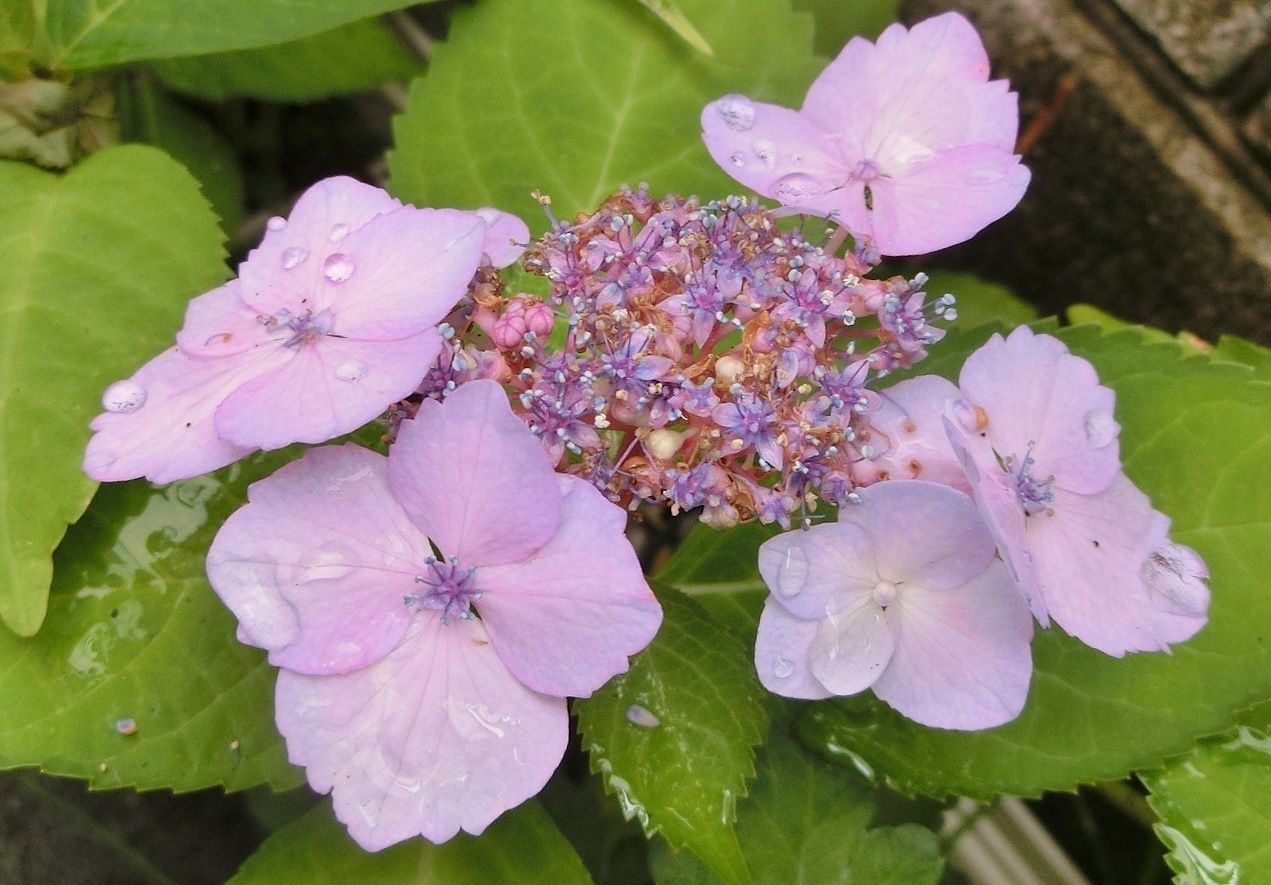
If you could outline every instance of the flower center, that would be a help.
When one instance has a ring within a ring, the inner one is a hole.
[[[330,310],[324,310],[315,315],[308,309],[302,314],[295,314],[285,307],[264,321],[267,328],[271,330],[286,328],[292,331],[292,336],[283,343],[285,347],[293,348],[311,342],[319,336],[330,334],[334,319]]]
[[[448,562],[429,557],[425,561],[426,571],[415,577],[416,583],[423,586],[421,590],[405,595],[403,600],[407,607],[417,607],[423,610],[442,612],[443,625],[455,619],[469,619],[473,617],[471,603],[484,594],[476,585],[474,567],[462,568],[452,557]]]
[[[859,181],[868,182],[874,181],[885,176],[880,166],[874,160],[866,158],[859,161],[854,168],[851,174],[851,179]]]
[[[881,607],[885,608],[894,602],[899,593],[899,588],[897,584],[884,580],[880,580],[871,591],[873,601]]]
[[[1004,471],[1010,475],[1016,496],[1027,517],[1050,509],[1054,496],[1051,486],[1054,480],[1054,475],[1038,480],[1031,471],[1035,463],[1031,453],[1034,444],[1030,443],[1022,461],[1016,467],[1017,457],[1012,455],[999,460]]]

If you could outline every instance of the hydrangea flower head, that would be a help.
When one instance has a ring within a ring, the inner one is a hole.
[[[520,234],[513,223],[500,219],[492,229],[478,212],[407,207],[378,189],[341,176],[317,183],[300,198],[288,219],[271,218],[263,241],[241,266],[239,277],[191,301],[176,345],[145,365],[125,383],[134,397],[106,396],[84,460],[85,471],[98,481],[145,477],[163,483],[221,467],[256,449],[274,449],[296,442],[322,442],[361,426],[415,389],[442,346],[437,326],[464,293],[486,250],[505,258],[512,252],[508,239]]]
[[[1154,651],[1190,637],[1204,624],[1208,601],[1204,566],[1192,550],[1168,543],[1168,522],[1121,471],[1113,392],[1100,384],[1092,365],[1069,352],[1061,341],[1020,326],[1004,338],[998,334],[966,360],[960,375],[961,400],[951,406],[945,426],[982,512],[1043,626],[1052,618],[1081,641],[1116,657],[1131,651]]]
[[[761,615],[755,657],[760,680],[770,691],[790,697],[816,699],[870,690],[905,716],[928,726],[953,729],[982,729],[1015,719],[1024,706],[1032,668],[1030,648],[1033,621],[1006,567],[996,558],[993,540],[967,495],[936,483],[900,480],[875,484],[859,492],[861,504],[840,509],[838,522],[787,532],[765,542],[758,555],[761,574],[772,593]]]
[[[275,712],[292,761],[305,767],[314,790],[333,793],[336,813],[361,845],[374,851],[420,833],[437,843],[462,830],[478,834],[498,815],[541,790],[563,754],[569,732],[565,696],[587,696],[628,665],[628,658],[651,641],[662,616],[625,535],[625,514],[584,480],[555,474],[540,444],[511,410],[501,386],[481,380],[460,387],[443,403],[424,401],[416,418],[403,422],[388,458],[352,445],[317,449],[250,488],[248,504],[229,518],[208,552],[208,578],[240,620],[239,639],[268,650],[270,662],[280,667]]]
[[[702,113],[703,138],[712,156],[735,180],[784,205],[835,219],[859,239],[869,239],[883,255],[922,255],[966,240],[1011,210],[1020,200],[1031,176],[1013,152],[1018,126],[1017,98],[1005,81],[988,81],[989,63],[980,38],[968,21],[957,13],[947,13],[907,28],[895,23],[874,43],[854,37],[810,87],[800,112],[730,94],[708,105]]]

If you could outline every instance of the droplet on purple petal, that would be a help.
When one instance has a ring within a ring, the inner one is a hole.
[[[127,414],[137,411],[145,404],[147,397],[147,391],[143,386],[133,380],[121,380],[112,384],[107,388],[102,397],[102,405],[106,411],[119,414]]]
[[[281,258],[282,268],[289,270],[298,266],[306,260],[308,256],[308,251],[300,247],[293,246],[286,249],[282,252]]]
[[[286,228],[287,224],[287,220],[280,216],[274,216],[269,218],[266,225],[268,230],[277,232]]]
[[[731,94],[725,96],[718,101],[716,108],[718,114],[729,128],[739,131],[749,130],[753,126],[755,117],[755,108],[747,97],[736,94]]]
[[[332,226],[328,235],[329,242],[336,243],[340,242],[349,234],[350,230],[349,225],[342,223],[337,223]]]
[[[326,279],[335,283],[341,283],[346,281],[354,274],[355,264],[349,256],[343,253],[333,253],[326,258],[323,264],[323,273]]]
[[[355,382],[361,379],[365,373],[366,367],[364,363],[356,360],[348,360],[339,364],[335,370],[335,375],[337,379],[345,382]]]
[[[1111,413],[1097,408],[1087,413],[1084,419],[1084,430],[1089,445],[1094,448],[1101,448],[1112,442],[1119,434],[1120,426],[1114,419]]]
[[[792,675],[794,671],[794,662],[789,658],[782,656],[777,656],[773,659],[772,666],[772,674],[778,678],[785,679]]]
[[[813,177],[805,173],[792,173],[779,179],[776,183],[774,191],[775,197],[780,201],[786,204],[795,204],[823,193],[823,189]]]

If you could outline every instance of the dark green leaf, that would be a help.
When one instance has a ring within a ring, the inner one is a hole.
[[[324,32],[347,23],[413,4],[405,0],[54,0],[4,0],[8,3],[30,3],[36,10],[36,59],[54,70],[79,70],[136,61],[212,53],[274,45]]]
[[[104,485],[85,516],[72,528],[58,552],[48,619],[43,630],[31,640],[0,634],[0,702],[9,714],[0,720],[0,768],[36,764],[49,773],[87,778],[96,787],[133,786],[144,789],[167,787],[181,791],[216,785],[239,789],[266,782],[277,789],[298,785],[302,774],[290,765],[272,719],[275,672],[260,652],[236,642],[234,620],[205,581],[204,558],[212,538],[224,519],[245,500],[246,485],[282,463],[285,454],[258,457],[214,474],[158,488],[142,481]],[[117,724],[127,719],[135,723],[135,733],[123,734]]]
[[[389,29],[377,19],[366,19],[306,38],[264,48],[178,58],[155,62],[153,67],[171,88],[215,102],[236,95],[272,100],[310,101],[336,94],[366,90],[389,81],[409,79],[422,71],[422,63],[409,53]]]
[[[316,885],[344,883],[397,885],[410,882],[461,885],[576,885],[591,881],[580,859],[539,805],[533,800],[501,816],[479,838],[462,834],[439,846],[417,838],[377,853],[368,853],[355,844],[335,819],[326,801],[268,838],[231,881],[236,885],[272,885],[288,881]]]
[[[767,721],[749,647],[693,601],[672,589],[659,592],[665,619],[653,643],[632,661],[630,672],[618,677],[588,699],[574,704],[584,745],[591,758],[592,769],[602,773],[608,790],[616,795],[627,818],[637,818],[649,834],[659,833],[676,847],[687,847],[728,882],[745,879],[745,864],[733,825],[736,804],[753,772],[753,748],[762,738]],[[628,715],[635,704],[658,722],[641,724]]]
[[[1259,882],[1271,879],[1271,846],[1267,837],[1271,830],[1271,739],[1266,732],[1242,726],[1233,733],[1201,742],[1191,753],[1162,770],[1140,775],[1151,792],[1149,803],[1161,818],[1155,829],[1168,850],[1166,860],[1179,874],[1179,881],[1215,883]]]

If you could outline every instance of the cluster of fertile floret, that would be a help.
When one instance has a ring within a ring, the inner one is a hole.
[[[869,255],[837,256],[796,229],[782,229],[771,210],[741,198],[705,203],[671,197],[656,201],[643,191],[625,190],[574,224],[558,224],[527,252],[523,265],[550,280],[550,304],[522,295],[508,296],[490,275],[475,281],[470,325],[442,352],[422,391],[433,395],[472,377],[495,377],[509,385],[523,417],[564,471],[587,478],[617,503],[657,502],[682,511],[703,506],[703,520],[720,527],[753,518],[786,526],[822,498],[839,505],[852,499],[872,451],[866,442],[873,378],[918,361],[943,334],[930,320],[954,315],[951,295],[930,302],[922,289],[926,277],[867,280]]]

